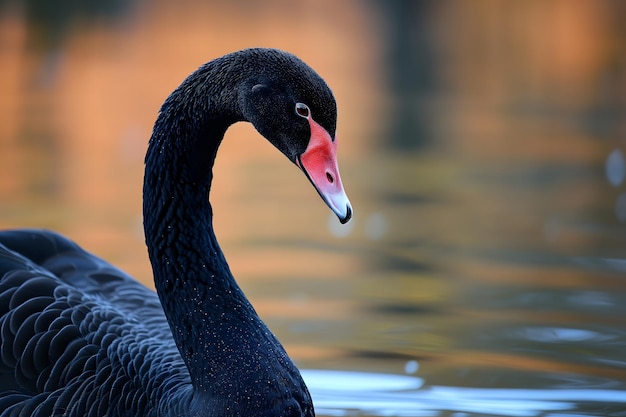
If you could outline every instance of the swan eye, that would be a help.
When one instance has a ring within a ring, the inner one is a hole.
[[[301,117],[306,118],[308,119],[310,115],[310,111],[308,106],[306,104],[302,103],[296,103],[295,108],[295,113]]]

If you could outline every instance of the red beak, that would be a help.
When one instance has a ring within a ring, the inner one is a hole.
[[[336,154],[337,146],[337,142],[332,140],[328,132],[309,116],[308,119],[311,130],[311,137],[308,145],[306,149],[297,159],[297,164],[307,176],[319,194],[332,211],[336,214],[342,224],[348,222],[352,216],[352,209],[342,184],[339,172]]]

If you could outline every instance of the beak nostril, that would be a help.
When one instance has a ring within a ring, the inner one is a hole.
[[[326,175],[328,182],[332,184],[333,182],[334,184],[334,179],[332,175],[331,174],[327,172]]]

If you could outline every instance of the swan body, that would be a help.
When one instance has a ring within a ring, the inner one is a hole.
[[[231,273],[213,231],[209,196],[214,158],[225,131],[234,122],[247,121],[305,173],[322,198],[344,223],[350,219],[352,210],[341,183],[336,158],[336,105],[330,89],[313,70],[293,55],[277,50],[256,48],[232,53],[207,63],[188,77],[166,100],[159,113],[146,154],[144,184],[144,230],[156,288],[155,293],[112,265],[89,253],[65,237],[49,231],[28,229],[0,231],[0,417],[27,416],[176,416],[221,417],[229,416],[290,417],[314,416],[313,402],[297,368],[246,298]]]

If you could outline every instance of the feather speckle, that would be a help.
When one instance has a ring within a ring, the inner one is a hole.
[[[0,232],[0,417],[194,416],[199,417],[314,417],[311,398],[299,372],[277,339],[265,325],[234,280],[213,231],[211,206],[207,198],[211,186],[213,161],[226,129],[234,122],[246,120],[293,162],[306,147],[310,136],[308,124],[293,111],[295,103],[305,102],[319,118],[319,122],[333,137],[336,123],[336,102],[322,78],[292,54],[270,49],[249,49],[221,57],[201,67],[181,84],[163,104],[147,149],[144,183],[144,229],[157,292],[151,291],[131,277],[58,234],[43,230],[14,230]]]

